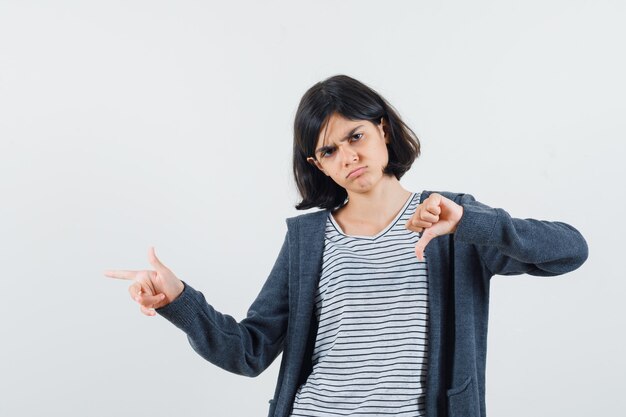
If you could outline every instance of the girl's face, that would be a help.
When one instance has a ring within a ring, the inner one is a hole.
[[[374,188],[384,176],[383,171],[388,162],[388,158],[386,125],[384,119],[378,126],[367,120],[350,120],[336,113],[331,115],[326,126],[319,135],[314,157],[309,157],[308,161],[314,165],[348,192],[365,193]]]

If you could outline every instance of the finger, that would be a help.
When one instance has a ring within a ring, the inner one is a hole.
[[[129,286],[129,293],[131,297],[132,298],[137,301],[137,297],[142,293],[141,284],[138,282],[134,282],[133,284]]]
[[[147,270],[143,270],[141,271],[137,271],[135,278],[136,281],[144,283],[144,285],[152,280],[156,274],[156,272],[155,271]]]
[[[433,223],[416,218],[410,221],[410,225],[414,227],[423,227],[421,228],[427,227],[431,227]]]
[[[421,261],[423,261],[423,250],[425,250],[416,244],[415,249],[415,253],[417,258]]]
[[[154,309],[147,308],[141,305],[140,304],[140,309],[143,314],[149,316],[153,316],[157,313],[154,310]]]
[[[415,253],[419,260],[424,261],[424,253],[425,249],[428,244],[436,235],[430,231],[431,230],[426,229],[420,238],[415,247]]]
[[[432,213],[427,210],[423,210],[419,215],[419,219],[426,222],[435,223],[439,221],[439,215],[435,214]]]
[[[149,250],[148,255],[148,259],[150,263],[155,269],[160,270],[169,270],[161,262],[157,257],[155,252],[154,247],[150,247]]]
[[[429,227],[432,225],[428,222],[427,221],[425,225],[420,219],[416,217],[415,213],[405,224],[405,228],[414,232],[418,233],[422,231],[424,227]]]
[[[427,212],[428,212],[436,216],[438,216],[440,213],[441,215],[441,209],[439,205],[432,205],[427,208]]]
[[[408,223],[413,226],[424,227],[420,225],[420,222],[423,222],[424,220],[422,217],[422,209],[418,209],[409,219],[407,222]]]
[[[140,294],[134,299],[141,305],[148,308],[153,307],[163,300],[166,296],[163,294],[159,294],[154,296],[146,294]]]
[[[434,193],[429,196],[428,201],[426,205],[426,210],[431,213],[437,215],[441,214],[441,210],[440,206],[443,198],[443,196],[437,193]]]
[[[416,245],[415,250],[416,257],[421,261],[424,261],[424,253],[425,247],[420,246]]]
[[[127,280],[133,280],[137,277],[136,276],[139,271],[123,270],[105,270],[104,275],[108,277]]]
[[[419,227],[425,228],[426,227],[430,227],[435,223],[425,220],[419,220],[419,219],[414,222],[414,226]]]
[[[421,233],[423,230],[423,228],[411,226],[406,226],[406,230],[407,229],[416,233]]]
[[[423,227],[419,227],[411,225],[412,224],[407,223],[405,226],[405,228],[409,230],[417,233],[421,233],[424,229]]]
[[[425,227],[419,226],[408,225],[407,228],[408,229],[414,232],[419,233],[423,232]]]

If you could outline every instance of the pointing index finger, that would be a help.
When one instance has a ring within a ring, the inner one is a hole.
[[[133,280],[136,278],[137,272],[138,271],[122,270],[104,270],[104,275],[108,277],[127,280]]]

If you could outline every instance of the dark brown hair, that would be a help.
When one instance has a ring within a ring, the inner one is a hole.
[[[298,211],[315,207],[332,210],[344,204],[347,197],[347,191],[307,161],[307,157],[314,157],[314,152],[320,132],[334,113],[351,120],[366,120],[376,125],[380,125],[382,117],[387,121],[389,140],[387,147],[389,155],[388,163],[383,172],[387,175],[393,175],[399,180],[420,154],[420,143],[415,133],[402,121],[397,112],[388,102],[375,91],[357,80],[345,75],[336,75],[315,84],[303,95],[297,110],[294,123],[293,162],[293,169],[296,185],[303,200],[295,206]]]

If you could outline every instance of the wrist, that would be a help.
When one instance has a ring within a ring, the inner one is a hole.
[[[185,285],[183,281],[182,280],[178,280],[176,284],[175,289],[171,298],[171,301],[173,301],[177,299],[182,293],[184,291]]]
[[[454,223],[454,228],[452,231],[452,233],[456,232],[456,231],[461,220],[463,216],[464,210],[463,206],[459,206],[458,214],[455,216]]]

